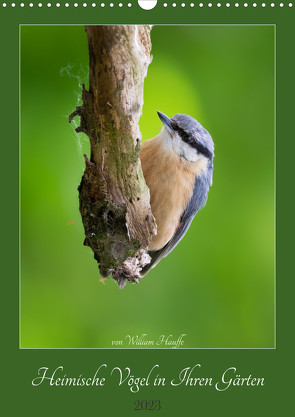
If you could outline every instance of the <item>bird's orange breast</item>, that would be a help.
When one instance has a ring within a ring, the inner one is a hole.
[[[195,177],[201,173],[207,167],[207,161],[204,157],[196,162],[187,161],[179,156],[176,152],[167,152],[163,147],[160,139],[157,137],[143,142],[140,153],[140,157],[145,180],[150,190],[151,205],[152,211],[157,223],[157,234],[153,238],[148,250],[155,251],[161,249],[170,241],[179,225],[180,219],[192,196],[195,182]]]

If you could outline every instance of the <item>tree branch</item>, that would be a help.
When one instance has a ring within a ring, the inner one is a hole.
[[[156,224],[151,211],[149,191],[144,180],[139,157],[141,135],[138,124],[142,112],[143,98],[143,84],[151,58],[150,26],[86,26],[89,50],[89,92],[83,87],[82,95],[83,105],[78,107],[69,117],[70,122],[77,114],[81,117],[80,127],[76,131],[86,133],[90,139],[91,151],[90,161],[85,154],[86,168],[79,189],[80,210],[86,236],[84,244],[91,247],[98,262],[101,275],[107,277],[112,274],[122,288],[128,279],[131,282],[139,282],[139,274],[142,267],[149,263],[150,258],[146,251],[152,237],[156,232]]]

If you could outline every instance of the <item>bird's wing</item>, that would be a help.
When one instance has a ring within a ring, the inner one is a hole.
[[[147,272],[158,264],[162,258],[166,257],[177,245],[184,236],[189,228],[193,219],[199,210],[205,205],[207,198],[209,188],[210,180],[208,182],[208,175],[204,174],[196,177],[194,189],[192,197],[188,205],[181,218],[180,223],[174,235],[170,241],[161,249],[153,252],[148,252],[152,259],[150,263],[141,271],[141,276],[144,276]]]

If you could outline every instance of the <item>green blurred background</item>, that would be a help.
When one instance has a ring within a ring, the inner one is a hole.
[[[146,334],[149,341],[172,333],[174,340],[182,333],[186,334],[184,347],[221,348],[274,347],[274,26],[155,26],[152,31],[153,57],[145,83],[143,115],[140,121],[142,136],[146,139],[156,135],[162,127],[155,110],[159,110],[170,116],[184,112],[194,117],[209,130],[215,143],[214,178],[206,207],[200,211],[185,237],[175,250],[143,279],[139,285],[128,285],[122,291],[112,279],[101,284],[96,262],[90,249],[83,246],[84,234],[79,212],[77,187],[80,182],[84,166],[83,152],[89,154],[88,137],[76,134],[67,119],[79,101],[82,81],[87,85],[88,55],[86,34],[83,26],[21,26],[21,348],[83,348],[112,347],[112,341],[124,340],[123,347],[129,347],[124,336]]]

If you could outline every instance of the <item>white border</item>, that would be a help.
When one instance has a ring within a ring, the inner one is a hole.
[[[274,347],[267,347],[231,348],[209,348],[211,347],[189,348],[174,348],[168,347],[164,348],[136,347],[123,347],[109,348],[101,347],[65,348],[29,348],[21,347],[21,77],[21,26],[84,26],[88,24],[33,24],[26,23],[22,24],[19,24],[19,344],[18,348],[21,350],[143,350],[171,350],[178,351],[187,350],[277,350],[277,336],[276,315],[277,311],[276,294],[276,285],[277,281],[276,270],[276,145],[277,141],[276,124],[276,87],[277,89],[276,81],[277,71],[276,58],[277,48],[276,44],[277,40],[276,28],[276,24],[155,24],[155,26],[270,26],[274,27]],[[114,23],[105,23],[102,25],[111,25]],[[91,24],[91,26],[96,26],[96,24]]]

